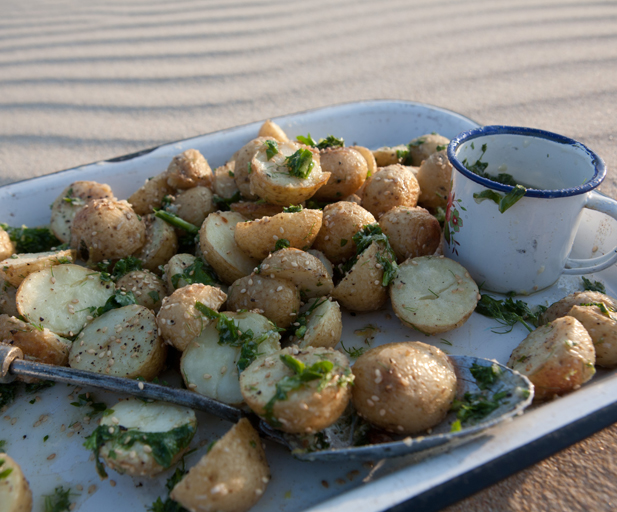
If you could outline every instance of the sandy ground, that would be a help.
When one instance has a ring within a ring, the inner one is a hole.
[[[121,155],[163,143],[270,117],[336,103],[375,98],[414,100],[454,110],[483,123],[539,127],[578,139],[600,154],[610,168],[602,191],[617,197],[617,124],[617,2],[609,1],[518,0],[514,1],[452,0],[314,1],[310,3],[282,1],[110,0],[104,2],[0,0],[0,184]],[[615,427],[454,507],[451,511],[478,510],[614,510],[617,499],[615,460]]]

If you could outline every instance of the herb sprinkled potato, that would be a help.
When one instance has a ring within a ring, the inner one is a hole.
[[[160,273],[159,266],[164,265],[171,257],[175,255],[178,249],[178,240],[174,228],[169,224],[163,220],[153,215],[148,215],[144,217],[145,231],[145,242],[142,248],[136,255],[142,262],[142,267],[155,273]]]
[[[173,189],[188,189],[199,186],[210,187],[214,179],[212,171],[207,161],[199,151],[194,149],[189,149],[174,157],[169,165],[165,175],[167,179],[167,184]]]
[[[15,244],[11,240],[10,236],[5,230],[0,228],[0,259],[4,260],[4,259],[8,258],[15,253]]]
[[[20,467],[15,460],[5,453],[0,453],[0,503],[2,507],[2,512],[30,512],[32,509],[32,493],[28,483]]]
[[[595,352],[592,340],[588,333],[581,323],[573,317],[566,316],[557,319],[536,329],[527,336],[512,353],[508,362],[507,366],[527,376],[534,385],[534,401],[544,400],[573,391],[592,378],[595,373]]]
[[[323,186],[317,190],[312,199],[322,201],[336,201],[355,193],[364,183],[367,178],[369,171],[367,163],[364,157],[355,149],[348,147],[326,148],[320,152],[320,161],[323,172],[330,173],[329,181]]]
[[[189,510],[197,512],[246,512],[261,498],[270,479],[270,472],[260,438],[247,419],[243,418],[228,432],[220,439],[214,443],[212,447],[189,472],[172,490],[170,497]]]
[[[613,367],[617,365],[617,314],[613,311],[605,307],[603,303],[591,303],[587,305],[573,306],[567,316],[575,318],[580,322],[587,331],[591,338],[595,349],[596,361],[596,365],[604,367]]]
[[[446,148],[450,142],[447,138],[435,133],[423,135],[414,139],[408,144],[409,156],[412,165],[417,167],[421,165],[423,161],[427,159],[431,155]]]
[[[440,207],[445,208],[447,205],[447,199],[451,189],[452,171],[452,166],[448,159],[445,149],[431,155],[423,161],[416,175],[417,180],[420,187],[420,195],[418,201],[420,205],[426,208],[433,209]]]
[[[434,254],[441,242],[441,230],[438,220],[423,208],[418,207],[396,206],[381,216],[378,223],[387,236],[400,264],[407,259]]]
[[[454,369],[447,356],[438,348],[419,342],[402,342],[385,344],[367,351],[357,359],[352,369],[355,377],[352,393],[352,402],[358,413],[372,424],[389,431],[401,434],[416,434],[434,426],[443,420],[449,410],[456,395],[457,381]]]
[[[100,424],[86,440],[85,446],[93,451],[96,458],[97,470],[102,478],[107,476],[100,457],[107,466],[121,474],[127,474],[135,476],[154,476],[178,462],[187,449],[196,431],[197,422],[195,414],[190,408],[159,402],[145,402],[135,398],[131,398],[118,402],[101,420]]]
[[[342,331],[342,316],[339,304],[335,301],[329,300],[324,297],[318,297],[309,300],[304,306],[302,306],[294,324],[295,329],[292,336],[291,341],[299,346],[299,348],[314,347],[320,347],[333,348],[338,344],[341,339]]]
[[[235,162],[233,172],[236,185],[243,197],[249,200],[256,200],[260,197],[251,192],[250,187],[251,161],[260,148],[264,145],[266,141],[276,141],[276,138],[260,136],[249,142],[232,155],[231,160]]]
[[[276,123],[269,119],[264,122],[258,133],[258,137],[264,137],[273,138],[280,142],[286,142],[290,140],[282,128]]]
[[[550,322],[560,317],[566,316],[573,306],[579,306],[585,304],[602,304],[607,308],[617,311],[617,300],[603,293],[591,291],[582,291],[573,293],[554,303],[542,314],[541,319],[542,324]]]
[[[168,185],[166,173],[162,173],[145,181],[144,185],[132,194],[128,199],[135,213],[139,215],[147,215],[152,213],[155,208],[161,208],[163,199],[166,196],[173,193],[174,189]]]
[[[130,291],[135,295],[136,303],[152,310],[158,311],[161,305],[161,301],[167,296],[167,288],[164,282],[155,274],[147,270],[135,270],[123,276],[116,282],[116,286],[119,290]]]
[[[17,288],[25,278],[32,273],[50,267],[74,262],[74,253],[70,250],[64,250],[62,251],[53,251],[41,253],[23,254],[15,254],[9,258],[0,262],[0,276],[10,283],[10,284]]]
[[[344,354],[332,349],[310,347],[302,349],[292,346],[277,353],[261,357],[254,361],[240,376],[241,391],[247,404],[252,410],[278,429],[291,433],[312,433],[322,430],[335,422],[345,410],[351,394],[350,387],[353,380],[349,366],[349,362]]]
[[[395,164],[382,168],[379,172],[367,179],[362,198],[362,207],[369,211],[377,220],[383,214],[396,206],[403,206],[414,207],[417,205],[420,189],[416,176],[403,165]]]
[[[169,210],[188,222],[196,226],[200,226],[208,215],[219,209],[213,199],[213,192],[207,187],[201,186],[197,186],[181,192],[176,197],[171,208]]]
[[[236,184],[234,171],[235,167],[235,161],[228,161],[226,164],[215,169],[214,174],[215,178],[213,188],[214,193],[221,198],[230,199],[237,195],[238,199],[240,198],[239,190]]]
[[[74,217],[71,233],[71,247],[76,250],[82,259],[92,264],[108,259],[111,260],[124,258],[140,250],[144,244],[146,231],[144,222],[134,211],[128,201],[117,201],[105,199],[89,201]]]

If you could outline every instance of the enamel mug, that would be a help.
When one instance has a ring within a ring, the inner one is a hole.
[[[606,166],[598,156],[582,144],[566,137],[537,129],[502,126],[486,126],[462,133],[450,142],[446,153],[453,167],[452,186],[448,201],[444,226],[444,255],[457,261],[467,269],[474,280],[484,289],[500,293],[530,294],[548,287],[557,281],[561,274],[585,274],[599,271],[617,262],[617,247],[604,255],[588,259],[570,259],[569,255],[584,208],[600,211],[617,219],[617,202],[595,191],[606,176]]]

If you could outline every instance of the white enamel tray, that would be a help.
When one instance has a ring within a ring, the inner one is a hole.
[[[266,492],[253,511],[380,511],[404,503],[401,508],[424,506],[421,510],[435,509],[435,503],[448,504],[448,497],[425,507],[430,490],[447,489],[450,496],[463,496],[488,484],[491,477],[479,482],[482,468],[490,467],[493,474],[504,476],[515,470],[502,467],[511,455],[524,454],[525,447],[540,446],[544,456],[580,438],[580,433],[555,442],[554,432],[565,432],[585,420],[588,434],[607,425],[606,411],[615,411],[617,379],[613,372],[599,372],[593,380],[575,393],[536,408],[509,422],[503,423],[472,442],[447,451],[365,463],[355,461],[310,463],[294,460],[284,448],[268,443],[266,452],[274,476]],[[82,424],[88,409],[69,405],[78,398],[73,387],[58,384],[35,395],[22,395],[0,416],[0,440],[6,440],[5,450],[19,462],[34,491],[34,510],[44,510],[43,497],[61,485],[77,493],[70,499],[77,503],[77,510],[100,512],[114,510],[121,512],[146,510],[158,496],[166,498],[165,482],[172,470],[153,480],[123,476],[110,471],[110,479],[100,482],[89,452],[81,446],[95,426]],[[124,158],[87,165],[0,188],[0,221],[13,225],[34,226],[49,223],[49,206],[67,184],[80,179],[109,183],[118,198],[126,198],[149,177],[164,171],[173,155],[189,148],[199,149],[214,167],[223,164],[235,150],[256,136],[260,123],[255,123],[170,144]],[[450,111],[411,102],[371,101],[330,107],[275,119],[291,137],[310,132],[315,139],[331,134],[344,138],[347,144],[359,144],[370,148],[405,143],[417,136],[435,131],[449,138],[478,124]],[[377,312],[344,318],[343,340],[346,347],[363,345],[365,339],[353,333],[371,323],[379,328],[371,345],[394,341],[417,340],[432,344],[451,354],[493,358],[505,364],[513,348],[528,334],[520,325],[507,334],[493,334],[497,322],[475,314],[460,328],[440,336],[426,337],[401,325],[389,309]],[[617,243],[617,223],[599,214],[586,210],[573,249],[573,257],[599,256]],[[198,413],[199,427],[193,446],[205,446],[229,429],[230,424]],[[562,278],[551,289],[526,299],[530,304],[548,304],[581,287],[579,277]],[[617,280],[615,267],[590,277],[605,283],[609,294],[615,295]],[[95,391],[96,400],[112,406],[118,398],[110,393]],[[204,452],[203,448],[187,457],[187,466],[193,465]],[[524,465],[538,460],[527,453]],[[30,403],[38,395],[40,400]]]

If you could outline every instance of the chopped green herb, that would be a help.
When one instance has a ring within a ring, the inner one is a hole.
[[[6,442],[5,440],[0,440],[0,453],[4,453],[5,452],[5,448]]]
[[[43,439],[43,442],[45,442],[49,439],[49,435],[45,435]]]
[[[447,145],[437,145],[436,147],[436,151],[439,152],[445,150],[447,147]]]
[[[487,144],[483,144],[481,148],[482,152],[480,156],[474,164],[470,164],[465,158],[462,163],[468,170],[480,176],[495,182],[507,185],[516,186],[518,185],[512,176],[507,173],[501,173],[495,176],[485,172],[485,171],[489,164],[481,161],[482,158],[486,152],[487,148]]]
[[[605,294],[606,294],[606,289],[604,284],[598,281],[593,282],[585,277],[582,277],[583,284],[584,290],[589,291],[599,292]]]
[[[348,240],[346,239],[341,239],[340,242],[340,246],[343,247],[348,243]]]
[[[268,140],[264,142],[265,149],[266,147],[266,152],[267,160],[269,160],[275,155],[279,153],[278,148],[278,144],[276,141],[272,140]]]
[[[583,303],[579,305],[581,306],[594,307],[594,306],[599,308],[601,313],[609,318],[613,319],[613,317],[612,313],[615,313],[615,308],[614,310],[611,306],[607,307],[604,303],[600,302],[596,303]]]
[[[313,140],[309,132],[308,135],[305,137],[301,135],[297,136],[296,139],[299,142],[305,145],[314,147],[317,143]]]
[[[233,171],[229,170],[228,172],[228,176],[233,178],[234,176],[235,178],[235,175]]]
[[[199,232],[199,228],[196,226],[182,219],[178,216],[172,213],[154,208],[154,215],[159,218],[163,220],[172,226],[182,229],[187,232],[196,236]]]
[[[183,286],[198,283],[213,286],[220,284],[220,281],[218,276],[212,268],[208,264],[197,258],[192,264],[184,269],[182,273],[173,275],[171,279],[173,288],[178,289],[181,279],[184,283]]]
[[[334,147],[344,147],[344,139],[340,138],[341,139],[337,138],[332,135],[328,135],[325,139],[321,139],[317,145],[316,144],[317,149],[323,150],[324,149]]]
[[[396,150],[397,158],[403,166],[404,165],[409,166],[413,164],[409,147],[405,150]]]
[[[341,338],[340,344],[343,351],[349,355],[349,357],[353,358],[355,359],[359,357],[366,351],[366,347],[360,347],[356,348],[354,347],[350,347],[349,349],[345,347],[342,339]]]
[[[89,406],[91,410],[89,414],[91,418],[107,410],[107,405],[102,402],[95,402],[96,398],[92,393],[78,394],[78,401],[69,403],[75,407],[80,407]]]
[[[505,392],[496,393],[490,398],[482,394],[473,394],[468,392],[464,394],[463,400],[459,400],[455,399],[450,410],[457,411],[457,417],[463,424],[472,421],[478,421],[484,418],[500,407],[501,401],[509,395]]]
[[[0,224],[0,226],[8,233],[10,238],[15,244],[17,253],[33,253],[46,252],[58,247],[62,244],[53,234],[50,229],[46,227],[34,228],[27,228],[25,225],[20,228],[11,227],[6,224]]]
[[[316,309],[318,307],[322,305],[328,299],[319,300],[317,299],[312,303],[310,307],[306,312],[302,314],[297,317],[296,322],[300,326],[296,326],[295,335],[298,339],[302,339],[306,333],[307,329],[307,325],[309,318]]]
[[[125,292],[117,289],[112,296],[108,298],[104,306],[98,307],[91,307],[88,309],[92,317],[98,317],[109,311],[137,303],[136,298],[132,291]]]
[[[276,241],[274,249],[274,253],[275,252],[282,249],[291,247],[289,240],[283,238]]]
[[[162,200],[161,202],[161,206],[163,210],[167,210],[173,203],[175,199],[176,198],[172,195],[165,195]]]
[[[452,346],[454,345],[449,341],[443,338],[441,338],[441,342],[447,345]]]
[[[458,419],[454,421],[451,426],[451,432],[457,432],[462,430],[462,428],[461,421]]]
[[[408,146],[413,147],[418,147],[425,143],[425,139],[421,138],[417,138],[409,143]]]
[[[488,366],[481,366],[475,363],[470,367],[470,372],[473,376],[479,388],[482,390],[489,389],[500,377],[503,371],[495,364]]]
[[[283,212],[286,213],[294,213],[301,212],[303,209],[304,208],[300,205],[290,205],[292,206],[285,207],[283,208]]]
[[[77,495],[69,489],[64,490],[63,485],[55,488],[53,495],[44,495],[45,501],[44,499],[45,512],[68,512],[71,506],[70,497]]]
[[[12,403],[15,399],[16,394],[17,390],[17,382],[13,382],[8,384],[0,384],[0,409]]]
[[[81,198],[73,196],[73,188],[71,187],[68,191],[65,198],[64,196],[62,199],[65,203],[69,203],[72,206],[82,206],[87,203],[85,203]]]
[[[507,194],[503,195],[493,190],[486,189],[480,193],[474,193],[473,195],[474,199],[478,204],[487,199],[495,202],[498,206],[500,213],[504,213],[523,197],[527,191],[527,189],[521,185],[517,185]]]
[[[159,293],[156,291],[152,291],[148,293],[148,295],[155,303],[159,301],[160,299]]]
[[[238,190],[229,198],[224,198],[217,195],[213,195],[213,201],[218,207],[219,211],[230,211],[230,205],[234,203],[240,202],[242,198],[241,194]]]
[[[182,464],[182,468],[176,468],[175,473],[166,481],[166,488],[169,494],[164,502],[160,497],[146,510],[152,512],[190,512],[168,496],[179,481],[181,481],[186,472],[184,468],[184,461]]]
[[[289,175],[302,179],[307,179],[315,165],[311,151],[307,149],[300,149],[285,159],[285,166],[287,167]]]
[[[6,459],[0,459],[0,479],[5,479],[12,473],[13,469],[14,468],[8,468],[2,471],[2,467],[6,461]]]
[[[119,260],[114,266],[113,270],[112,275],[113,280],[117,280],[129,273],[135,271],[142,270],[142,261],[134,256],[129,256]]]
[[[524,302],[520,300],[515,301],[510,297],[504,300],[495,299],[487,294],[481,294],[481,298],[478,303],[475,311],[485,316],[495,319],[507,329],[501,332],[493,330],[494,333],[502,334],[510,332],[515,324],[519,321],[529,332],[533,331],[533,327],[538,327],[540,316],[547,308],[539,305],[533,313],[528,305]]]
[[[437,219],[441,226],[443,229],[443,227],[445,220],[445,210],[443,207],[439,206],[440,207],[437,207],[434,214],[433,214],[436,219]]]
[[[342,266],[340,270],[343,276],[354,266],[358,259],[358,256],[374,242],[380,246],[376,254],[377,261],[381,266],[383,270],[382,286],[388,286],[396,276],[398,269],[396,262],[396,257],[390,245],[388,238],[382,231],[378,224],[371,224],[365,226],[352,237],[353,242],[357,245],[356,257],[350,259]]]

